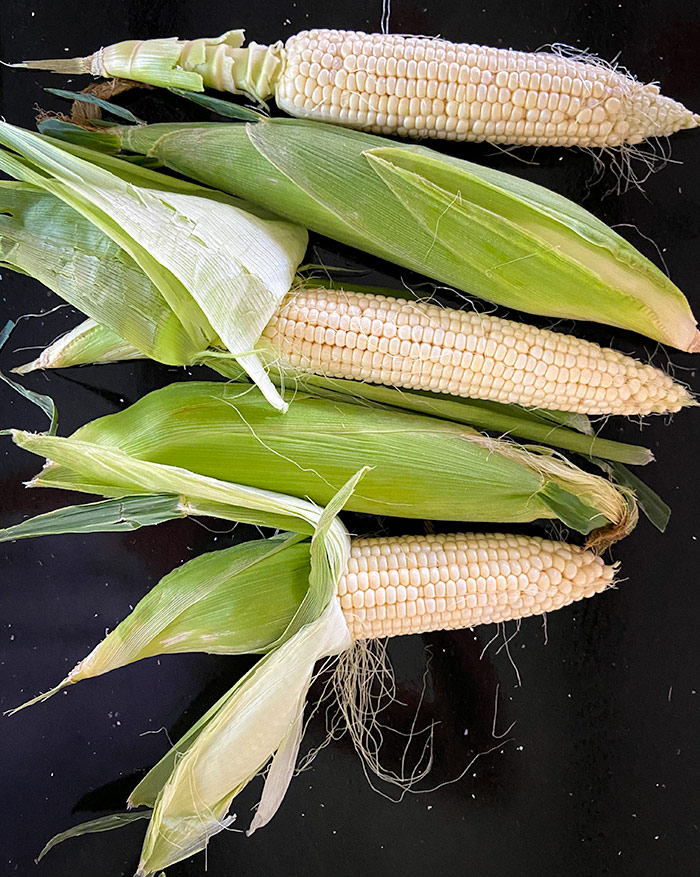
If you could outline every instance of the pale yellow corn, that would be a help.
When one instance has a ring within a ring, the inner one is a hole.
[[[688,392],[660,370],[617,352],[577,338],[490,316],[418,302],[344,290],[307,289],[291,296],[265,329],[264,335],[280,365],[293,370],[405,388],[578,413],[627,415],[672,412],[694,402]]]
[[[641,83],[608,65],[545,52],[532,53],[456,43],[438,39],[323,29],[314,29],[289,38],[284,47],[286,62],[275,92],[277,106],[295,116],[347,125],[377,133],[419,138],[428,137],[507,144],[604,147],[635,144],[648,137],[667,136],[683,128],[696,127],[700,119],[681,104],[661,95],[657,85]]]
[[[337,591],[343,612],[354,640],[459,628],[510,620],[549,612],[604,590],[612,584],[616,567],[605,564],[594,552],[564,543],[536,537],[496,534],[457,534],[353,539],[347,570],[339,583]]]

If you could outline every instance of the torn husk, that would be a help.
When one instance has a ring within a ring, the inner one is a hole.
[[[90,222],[81,227],[82,235],[106,235],[115,244],[104,263],[86,249],[78,263],[88,282],[75,283],[71,276],[74,249],[61,240],[55,241],[55,260],[46,264],[47,283],[97,322],[103,323],[136,348],[168,364],[189,364],[212,344],[231,353],[256,383],[263,387],[269,402],[282,411],[287,406],[269,379],[255,349],[260,335],[291,286],[307,245],[306,230],[270,216],[235,199],[105,156],[95,156],[74,146],[53,141],[0,122],[0,167],[22,184],[3,183],[4,199],[9,203],[8,218],[2,222],[3,246],[9,250],[9,261],[20,266],[24,257],[36,263],[31,244],[41,226],[50,238],[53,216],[47,203],[32,199],[32,186],[47,190]],[[143,275],[138,282],[121,288],[116,271],[110,276],[110,258]],[[89,282],[94,274],[101,273],[106,283]],[[167,317],[159,321],[158,309]],[[164,325],[170,333],[163,337]]]

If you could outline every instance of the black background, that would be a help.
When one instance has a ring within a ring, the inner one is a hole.
[[[435,720],[435,765],[426,789],[456,778],[476,754],[487,750],[459,781],[394,803],[372,791],[347,740],[331,744],[293,784],[275,821],[250,839],[233,831],[214,838],[207,854],[172,867],[171,875],[219,875],[517,875],[688,875],[697,873],[698,844],[696,639],[698,599],[698,415],[688,410],[671,419],[656,417],[644,425],[616,420],[606,423],[603,434],[652,446],[659,460],[642,474],[674,507],[668,532],[659,535],[646,521],[612,555],[623,564],[619,588],[547,618],[526,620],[508,647],[523,682],[520,687],[501,638],[481,652],[498,632],[494,626],[397,640],[390,645],[402,701],[387,717],[395,727],[409,729],[430,652],[423,720]],[[134,873],[144,824],[66,842],[36,868],[32,860],[48,837],[73,824],[121,807],[134,782],[167,748],[165,732],[178,737],[249,665],[248,659],[190,655],[151,660],[90,682],[0,723],[3,768],[0,865],[2,874],[115,877]],[[218,536],[194,521],[180,521],[133,533],[47,538],[2,546],[2,709],[7,709],[63,677],[160,577],[185,559],[231,542],[224,524]],[[394,0],[390,29],[530,50],[558,40],[614,57],[646,81],[660,79],[664,92],[700,110],[697,54],[700,41],[700,8],[684,0],[644,2],[437,2]],[[259,43],[286,37],[308,25],[379,30],[381,2],[189,3],[175,1],[0,0],[0,58],[7,60],[87,54],[101,45],[127,38],[210,36],[240,25]],[[575,151],[519,152],[531,165],[486,146],[451,146],[449,151],[539,181],[584,203],[658,262],[655,241],[675,282],[686,291],[698,314],[699,131],[676,134],[671,143],[674,162],[647,181],[644,190],[603,198],[614,177],[590,187],[593,159]],[[97,415],[120,409],[155,387],[187,375],[147,362],[30,376],[25,383],[56,398],[63,435]],[[38,461],[3,439],[0,484],[3,524],[57,506],[68,498],[51,491],[25,492],[20,484],[38,469]],[[42,92],[42,85],[64,86],[61,77],[1,69],[0,111],[12,123],[32,126],[34,105],[65,111],[67,105]],[[675,368],[677,376],[698,390],[693,356],[659,349],[645,339],[589,324],[575,327],[581,335]],[[79,321],[66,306],[45,317],[21,321],[1,357],[4,371],[32,357],[30,346],[43,345]],[[34,282],[3,270],[0,285],[0,323],[23,314],[49,311],[59,302]],[[139,92],[124,101],[146,119],[198,117],[182,103]],[[42,418],[29,404],[0,386],[1,426],[44,429]],[[316,257],[333,264],[361,256],[315,237]],[[358,517],[347,519],[354,531],[415,530],[418,524],[388,524]],[[256,782],[234,803],[243,829],[260,788]],[[323,741],[323,721],[313,720],[304,746]],[[396,767],[398,744],[389,742],[386,761]],[[364,259],[375,272],[392,268]],[[393,283],[413,277],[393,270]]]

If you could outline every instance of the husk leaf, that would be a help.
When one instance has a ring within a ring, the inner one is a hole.
[[[289,119],[267,119],[252,123],[135,126],[113,129],[123,148],[157,158],[168,167],[214,187],[247,198],[309,228],[496,303],[539,314],[596,321],[630,329],[685,350],[698,349],[700,336],[687,300],[668,278],[623,238],[573,202],[532,183],[458,159],[449,158],[425,147],[395,144],[383,138],[317,122]]]
[[[122,412],[92,421],[77,431],[69,442],[90,448],[91,464],[99,449],[120,451],[143,466],[153,463],[219,480],[244,483],[269,491],[283,485],[288,492],[326,506],[336,491],[362,466],[371,467],[360,488],[348,501],[348,509],[368,513],[438,519],[510,522],[559,517],[563,506],[555,509],[546,485],[553,481],[580,503],[573,517],[567,512],[567,523],[586,534],[608,523],[629,522],[628,500],[609,481],[587,473],[541,448],[524,450],[510,442],[488,439],[466,427],[435,418],[372,405],[326,400],[298,392],[287,414],[281,417],[268,406],[259,391],[248,384],[189,382],[174,384],[150,394]],[[47,467],[33,483],[114,495],[115,486],[133,493],[134,480],[122,480],[117,484],[81,460],[77,473],[71,458],[55,456],[41,438],[35,437],[47,457],[63,465]],[[169,490],[145,479],[142,489],[149,493]],[[216,494],[196,498],[222,502]],[[192,496],[188,486],[175,491]],[[29,441],[22,433],[23,447]]]
[[[222,550],[201,555],[177,568],[160,580],[127,617],[112,631],[55,687],[11,711],[12,713],[47,699],[70,685],[108,672],[146,658],[164,654],[197,651],[220,654],[266,653],[280,640],[299,608],[309,585],[309,545],[297,543],[304,537],[297,534],[284,535],[244,543]]]
[[[271,772],[266,780],[262,801],[264,822],[278,809],[291,778],[301,736],[300,722],[315,663],[320,658],[336,654],[350,647],[351,638],[334,592],[346,565],[350,539],[340,540],[336,516],[356,486],[360,472],[346,483],[322,512],[311,543],[309,587],[301,605],[276,647],[261,659],[210,712],[211,718],[198,724],[196,733],[189,735],[187,748],[176,747],[165,762],[175,766],[159,791],[141,857],[138,874],[148,875],[204,848],[210,837],[230,824],[226,814],[234,797],[275,755]],[[155,790],[150,773],[132,795],[131,804],[145,796],[145,789]],[[161,763],[154,770],[157,778],[165,774]]]
[[[237,359],[277,408],[285,407],[254,351],[261,333],[289,289],[305,250],[308,237],[303,229],[281,221],[262,219],[231,200],[226,200],[203,189],[182,191],[151,170],[129,166],[107,156],[95,154],[96,165],[86,160],[80,147],[57,146],[55,142],[0,122],[0,143],[20,154],[19,161],[7,152],[0,153],[0,166],[10,174],[52,192],[100,228],[127,252],[159,289],[201,351],[219,340]],[[132,340],[112,326],[122,338]]]

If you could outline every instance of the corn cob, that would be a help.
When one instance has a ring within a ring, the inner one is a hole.
[[[606,565],[597,554],[568,544],[541,538],[499,534],[459,534],[354,539],[352,543],[347,570],[339,582],[337,592],[344,615],[354,640],[467,627],[521,618],[554,610],[602,591],[612,584],[616,567]]]
[[[661,371],[618,352],[581,339],[490,316],[350,290],[304,289],[290,296],[262,333],[282,368],[407,388],[578,413],[627,415],[672,412],[694,402],[687,390]]]
[[[242,49],[243,31],[234,29],[216,39],[127,41],[104,48],[86,58],[29,61],[17,66],[117,77],[202,91],[205,86],[248,96],[261,103],[273,96],[281,109],[296,117],[330,122],[382,134],[489,142],[508,145],[615,147],[696,127],[700,118],[679,103],[661,95],[657,85],[640,83],[629,75],[593,58],[580,60],[555,51],[530,53],[427,38],[314,28],[267,47],[253,43]]]

